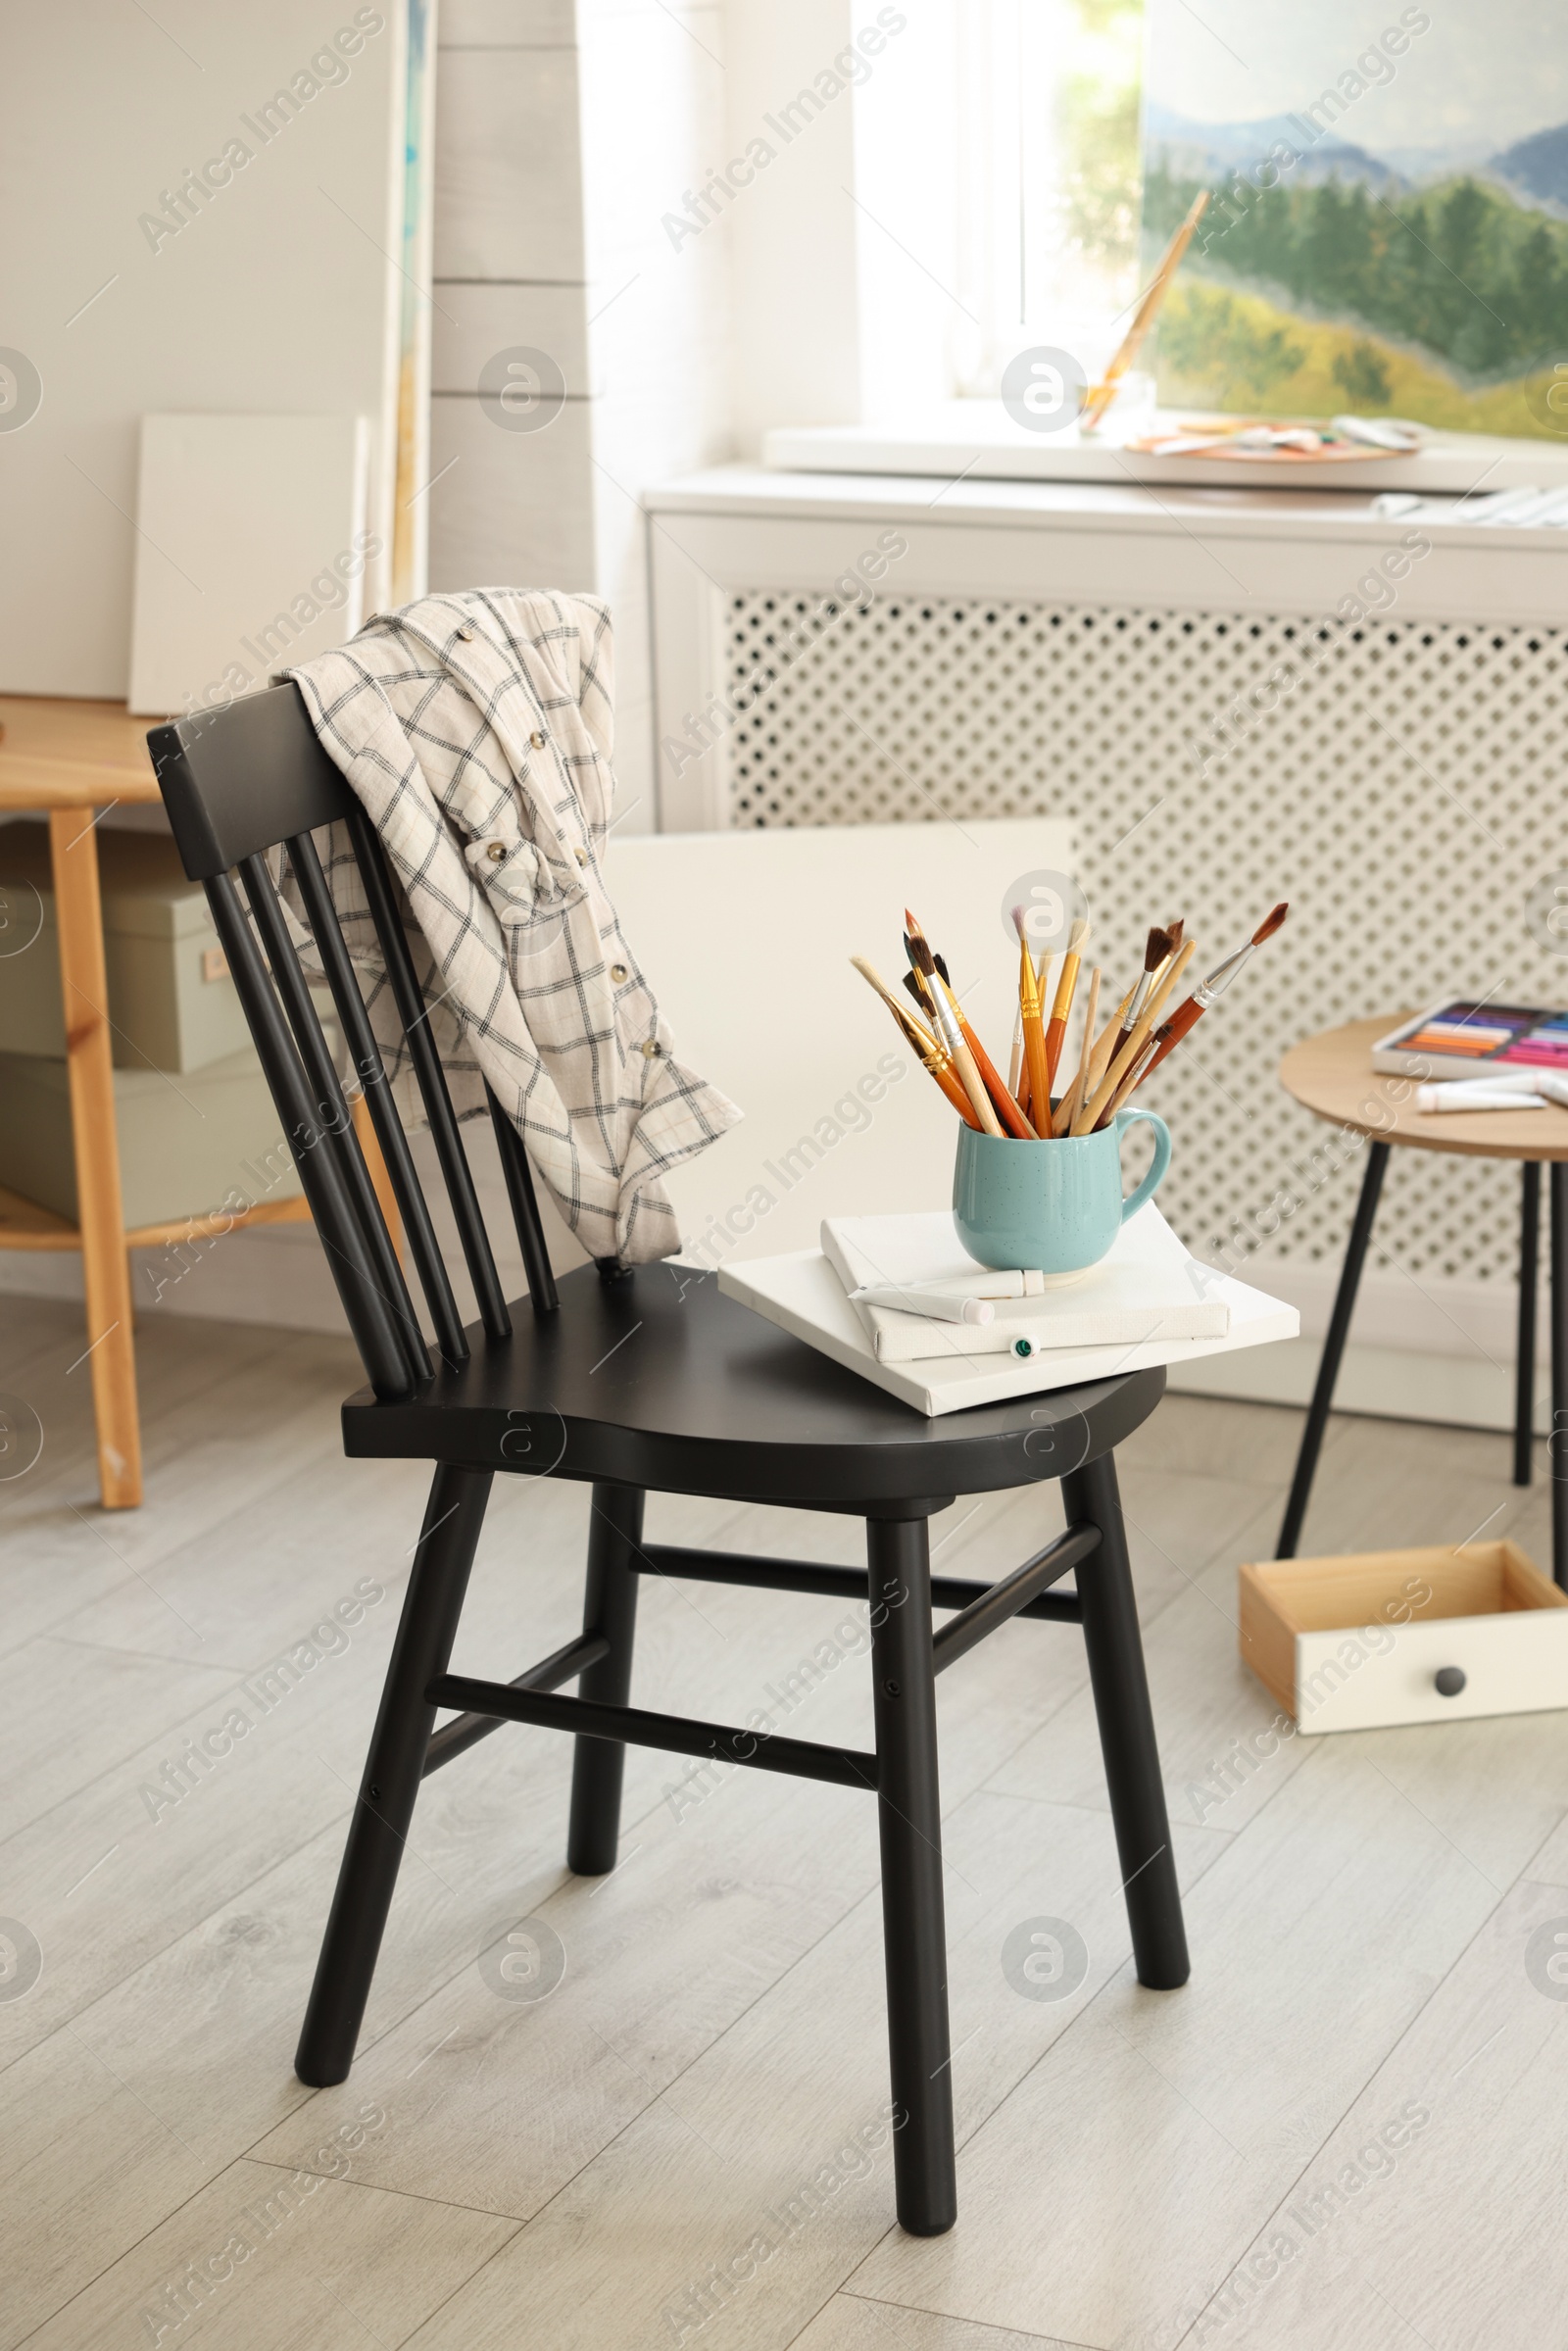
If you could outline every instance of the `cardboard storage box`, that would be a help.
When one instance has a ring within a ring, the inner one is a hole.
[[[1240,1654],[1305,1734],[1568,1707],[1568,1598],[1511,1541],[1499,1542],[1243,1565],[1240,1570]]]
[[[218,1210],[236,1190],[252,1204],[288,1199],[303,1189],[283,1144],[282,1128],[253,1050],[244,1051],[173,1079],[158,1070],[116,1070],[114,1080],[124,1221],[129,1230]],[[66,1062],[32,1055],[0,1054],[0,1184],[74,1222],[77,1210],[70,1099]]]
[[[99,857],[113,1057],[117,1067],[192,1072],[233,1053],[249,1042],[244,1016],[211,919],[203,887],[186,879],[172,840],[161,834],[112,830],[100,823],[93,833]],[[0,942],[0,1053],[59,1057],[67,1051],[47,825],[28,820],[0,825],[0,889],[6,901]]]

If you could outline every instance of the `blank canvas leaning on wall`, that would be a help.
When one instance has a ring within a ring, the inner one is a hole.
[[[370,438],[365,419],[327,416],[149,415],[142,418],[129,700],[130,710],[161,715],[220,705],[265,684],[270,673],[344,643],[363,623],[365,565],[380,552],[367,525]]]

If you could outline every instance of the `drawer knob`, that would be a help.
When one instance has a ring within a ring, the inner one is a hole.
[[[1466,1687],[1466,1675],[1460,1667],[1449,1665],[1437,1670],[1434,1678],[1436,1690],[1445,1697],[1457,1696]]]

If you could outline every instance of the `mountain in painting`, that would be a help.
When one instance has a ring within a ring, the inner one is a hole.
[[[1487,169],[1489,175],[1503,181],[1512,191],[1568,214],[1568,123],[1542,131],[1517,142],[1490,160]]]

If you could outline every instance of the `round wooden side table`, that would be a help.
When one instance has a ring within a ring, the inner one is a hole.
[[[1279,1077],[1288,1092],[1314,1115],[1366,1136],[1372,1143],[1280,1536],[1278,1557],[1295,1557],[1392,1147],[1397,1146],[1522,1162],[1522,1207],[1513,1477],[1516,1486],[1530,1484],[1542,1164],[1549,1165],[1551,1266],[1550,1314],[1552,1412],[1548,1450],[1552,1502],[1552,1573],[1557,1584],[1568,1590],[1568,1108],[1552,1106],[1537,1110],[1421,1114],[1415,1108],[1416,1082],[1372,1069],[1373,1043],[1410,1015],[1394,1013],[1317,1034],[1295,1047],[1280,1063]]]

